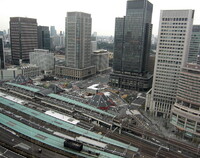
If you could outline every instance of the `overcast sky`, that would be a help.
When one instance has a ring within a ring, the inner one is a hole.
[[[57,31],[64,31],[65,25],[65,17],[67,12],[72,11],[80,11],[90,13],[92,17],[92,32],[97,32],[98,35],[114,35],[115,17],[124,17],[126,10],[126,4],[127,0],[1,0],[0,5],[1,5],[0,10],[0,30],[7,30],[9,27],[9,18],[18,16],[22,17],[37,18],[38,25],[49,26],[55,26]],[[200,24],[200,0],[149,0],[153,5],[154,9],[153,10],[153,15],[152,19],[153,27],[153,34],[158,35],[158,27],[160,14],[160,10],[183,9],[195,9],[195,15],[194,24]]]

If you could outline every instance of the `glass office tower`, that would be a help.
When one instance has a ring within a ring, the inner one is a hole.
[[[38,49],[45,49],[50,50],[50,34],[49,27],[47,26],[39,26],[37,27],[38,31],[37,29],[38,33]]]
[[[152,79],[152,75],[147,72],[149,55],[150,51],[151,41],[152,26],[151,22],[153,6],[148,0],[128,0],[127,3],[126,16],[122,18],[116,18],[115,27],[114,53],[113,72],[110,76],[110,84],[117,87],[129,89],[140,90],[147,90],[151,88]]]
[[[197,56],[200,55],[200,25],[193,25],[192,34],[190,44],[188,59],[188,63],[197,63]]]

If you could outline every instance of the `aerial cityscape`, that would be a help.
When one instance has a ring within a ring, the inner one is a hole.
[[[200,152],[200,14],[197,9],[197,1],[185,2],[179,0],[175,1],[135,0],[104,1],[100,3],[94,0],[88,0],[84,1],[76,0],[70,2],[59,0],[54,4],[44,0],[37,8],[38,1],[28,3],[23,0],[13,3],[13,6],[20,6],[16,12],[12,7],[0,16],[0,157],[7,158],[84,158],[200,158]],[[4,8],[13,1],[9,0],[4,2]],[[67,9],[62,9],[65,4]],[[60,19],[59,14],[63,14]]]

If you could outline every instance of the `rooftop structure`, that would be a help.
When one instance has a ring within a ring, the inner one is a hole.
[[[44,113],[46,114],[56,118],[64,121],[75,125],[81,121],[75,119],[71,117],[69,117],[65,115],[59,113],[51,110],[49,110]]]
[[[116,105],[109,97],[104,95],[104,93],[97,93],[91,100],[90,98],[89,104],[95,106],[100,109],[103,110],[107,110],[112,106],[116,106]]]

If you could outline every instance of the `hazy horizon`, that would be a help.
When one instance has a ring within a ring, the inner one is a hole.
[[[91,14],[92,18],[92,32],[96,32],[100,36],[105,35],[109,36],[114,35],[115,21],[115,17],[121,17],[125,16],[126,12],[126,4],[127,0],[103,0],[99,1],[95,0],[72,0],[74,1],[64,0],[51,1],[45,0],[28,0],[30,1],[22,0],[15,0],[17,1],[9,0],[2,0],[1,3],[0,17],[1,21],[0,26],[0,30],[5,30],[9,29],[9,23],[10,17],[26,17],[38,19],[37,20],[38,25],[45,26],[55,26],[57,32],[65,30],[65,21],[66,13],[72,11],[78,11],[85,12]],[[153,34],[156,35],[158,34],[158,28],[160,16],[160,10],[188,9],[194,9],[195,13],[194,24],[200,24],[200,11],[198,7],[198,0],[182,1],[184,0],[149,0],[153,5],[154,9],[153,10],[152,20],[153,28]]]

